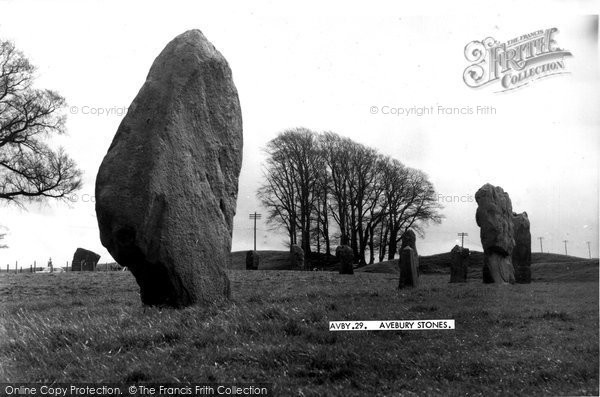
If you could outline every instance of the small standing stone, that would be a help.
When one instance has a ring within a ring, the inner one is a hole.
[[[417,287],[419,283],[418,269],[419,263],[417,251],[407,246],[400,252],[399,267],[400,265],[399,288],[412,287]]]
[[[513,213],[512,219],[513,223],[515,246],[512,253],[512,258],[515,274],[515,281],[518,283],[531,283],[531,241],[530,224],[527,213],[525,212],[519,214]]]
[[[81,248],[77,248],[74,254],[71,266],[71,271],[94,271],[99,260],[101,256],[94,252],[86,249]],[[50,259],[49,263],[49,267],[53,266]]]
[[[246,257],[246,270],[258,270],[259,267],[260,257],[257,251],[255,251],[251,250],[247,252]]]
[[[399,281],[399,288],[410,287],[417,287],[419,283],[419,259],[416,247],[416,237],[415,232],[409,229],[404,232],[401,238],[401,245],[399,263],[400,272]]]
[[[468,266],[468,260],[470,253],[469,249],[463,248],[457,245],[455,245],[451,252],[452,261],[451,266],[451,274],[450,283],[462,283],[467,282]]]
[[[295,244],[293,244],[290,248],[290,258],[292,269],[300,269],[304,268],[304,253],[303,249],[299,246]]]
[[[353,265],[354,259],[353,252],[351,247],[347,245],[341,245],[336,248],[336,258],[339,260],[340,264],[339,270],[339,274],[348,274],[353,275]]]

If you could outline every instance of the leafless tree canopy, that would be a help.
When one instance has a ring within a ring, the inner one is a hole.
[[[422,171],[406,167],[398,161],[383,155],[372,149],[331,132],[318,134],[302,127],[285,131],[267,144],[266,151],[268,156],[263,170],[264,180],[257,193],[259,199],[268,212],[268,222],[287,231],[290,244],[297,244],[298,235],[305,253],[309,253],[315,247],[317,252],[331,254],[331,238],[348,241],[353,250],[355,261],[364,265],[368,261],[373,264],[376,251],[381,262],[386,256],[393,260],[403,232],[410,227],[423,235],[424,227],[429,222],[440,223],[442,218],[433,185]],[[309,255],[305,255],[305,261],[309,261]]]
[[[48,197],[63,198],[81,186],[81,173],[72,159],[67,156],[62,149],[54,150],[44,141],[52,135],[64,133],[65,117],[60,113],[66,102],[59,94],[50,90],[41,90],[33,88],[33,74],[35,69],[13,43],[6,41],[0,41],[0,199],[19,203],[23,199],[31,200]]]

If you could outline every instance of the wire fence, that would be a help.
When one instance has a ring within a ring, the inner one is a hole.
[[[75,269],[68,263],[68,260],[64,266],[58,266],[53,264],[49,264],[46,266],[39,266],[34,260],[33,264],[22,266],[17,260],[13,265],[7,264],[4,266],[0,266],[0,273],[7,274],[32,273],[47,273],[78,272],[95,272],[118,271],[123,271],[127,269],[114,262],[110,263],[99,263],[92,266],[86,266],[81,264]]]

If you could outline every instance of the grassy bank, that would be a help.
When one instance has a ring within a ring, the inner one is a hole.
[[[273,381],[278,395],[391,395],[397,392],[442,395],[562,395],[598,395],[598,285],[597,278],[590,282],[570,279],[497,287],[474,281],[464,284],[449,284],[447,275],[423,275],[421,288],[397,291],[395,275],[360,273],[348,277],[328,272],[250,271],[229,270],[232,285],[232,301],[220,307],[161,310],[141,307],[135,281],[129,272],[1,275],[0,280],[2,323],[0,330],[0,378],[10,381],[212,382]],[[456,331],[403,331],[328,332],[328,320],[407,320],[411,319],[456,319]]]

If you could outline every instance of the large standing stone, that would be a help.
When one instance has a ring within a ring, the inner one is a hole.
[[[467,282],[468,268],[468,260],[470,253],[469,249],[465,248],[455,245],[451,251],[451,274],[450,283],[460,283]]]
[[[513,223],[515,246],[512,253],[512,258],[515,274],[515,281],[518,283],[531,283],[531,241],[530,224],[527,213],[525,212],[519,214],[513,213],[512,219]]]
[[[246,257],[246,270],[258,270],[259,266],[260,259],[259,255],[257,251],[256,251],[251,250],[247,252]]]
[[[72,261],[71,267],[72,271],[94,271],[99,260],[101,256],[92,251],[85,249],[81,248],[77,248],[74,254]]]
[[[303,249],[299,246],[295,244],[293,244],[290,248],[290,260],[292,269],[300,269],[304,268],[304,253]]]
[[[399,266],[399,284],[398,288],[413,287],[417,287],[419,283],[419,277],[418,272],[419,260],[417,251],[409,246],[407,246],[400,251]]]
[[[230,256],[232,221],[236,207],[238,179],[242,161],[242,120],[238,96],[227,61],[204,36],[199,30],[190,30],[178,36],[168,44],[154,62],[144,84],[128,110],[100,167],[96,182],[96,209],[102,243],[120,264],[129,268],[139,284],[143,303],[153,305],[168,305],[177,307],[226,299],[229,295],[229,281],[225,272]]]
[[[514,283],[514,271],[511,257],[514,246],[512,215],[512,205],[509,195],[500,187],[495,187],[490,184],[485,184],[474,194],[478,207],[476,213],[476,221],[480,229],[480,235],[484,253],[483,282],[488,283]]]
[[[354,258],[353,251],[351,247],[347,245],[341,245],[336,248],[336,257],[339,261],[340,265],[339,270],[339,274],[353,274],[353,266]]]

